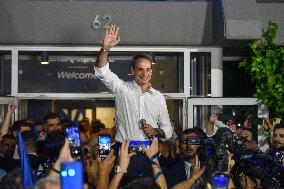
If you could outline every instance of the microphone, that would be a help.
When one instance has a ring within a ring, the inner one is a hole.
[[[146,120],[145,119],[141,119],[140,122],[141,127],[143,128],[144,125],[146,125]]]
[[[141,119],[140,122],[141,127],[142,127],[144,132],[145,132],[144,129],[145,124],[146,126],[146,120],[145,119]],[[146,133],[147,137],[152,140],[152,139],[155,137]]]

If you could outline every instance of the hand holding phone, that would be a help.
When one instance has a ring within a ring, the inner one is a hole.
[[[150,140],[144,141],[140,141],[130,140],[129,145],[129,150],[128,148],[129,153],[131,152],[135,152],[135,153],[143,151],[142,146],[148,148],[150,148],[151,142]]]
[[[74,126],[68,127],[66,129],[66,134],[68,141],[69,146],[70,148],[71,156],[74,157],[81,156],[81,142],[80,138],[79,131],[78,127],[76,125],[72,125]]]
[[[99,156],[101,160],[103,160],[107,157],[110,152],[111,148],[111,140],[110,135],[106,134],[101,134],[103,135],[99,135],[98,144],[99,142]]]

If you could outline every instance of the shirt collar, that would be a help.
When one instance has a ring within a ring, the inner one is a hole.
[[[150,83],[148,91],[145,93],[148,93],[152,95],[155,95],[155,91],[152,87]],[[142,93],[141,87],[137,84],[135,80],[132,81],[134,87],[140,92]]]
[[[185,165],[185,168],[189,170],[190,170],[190,168],[194,165],[186,161],[184,161]]]

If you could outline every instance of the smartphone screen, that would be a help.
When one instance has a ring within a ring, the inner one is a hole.
[[[227,174],[219,173],[215,173],[214,176],[212,186],[213,189],[226,189],[228,186],[230,177],[229,179],[229,176]]]
[[[81,144],[79,132],[78,127],[74,126],[70,126],[72,127],[67,127],[66,130],[66,134],[70,148],[71,153],[72,157],[80,156],[81,154]]]
[[[81,162],[79,161],[75,161],[77,162],[63,162],[61,165],[61,173],[60,177],[61,181],[61,188],[64,189],[75,189],[73,188],[79,189],[83,189],[83,167]]]
[[[140,141],[130,140],[129,145],[129,152],[139,152],[143,151],[142,146],[148,148],[150,148],[151,142],[150,140],[144,141]]]
[[[111,146],[111,140],[110,135],[105,134],[103,135],[99,135],[98,144],[99,142],[99,156],[102,160],[106,158],[110,152]]]

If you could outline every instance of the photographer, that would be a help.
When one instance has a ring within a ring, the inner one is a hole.
[[[180,157],[176,159],[174,163],[169,167],[165,173],[165,177],[166,177],[168,187],[171,188],[177,184],[193,176],[193,168],[198,165],[196,165],[197,157],[197,151],[199,147],[199,145],[195,144],[190,144],[190,139],[193,137],[197,137],[202,136],[200,132],[198,130],[194,129],[187,129],[180,134],[177,142],[180,153]]]
[[[282,164],[284,167],[284,157],[283,159],[284,153],[284,125],[281,125],[279,124],[275,126],[273,130],[272,140],[273,148],[279,151],[280,153],[281,151],[282,157]]]

